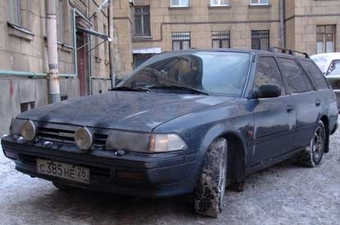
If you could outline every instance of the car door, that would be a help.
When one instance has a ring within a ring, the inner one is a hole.
[[[284,83],[278,66],[273,56],[263,56],[258,58],[257,66],[254,79],[254,83],[253,90],[264,84],[278,84],[281,88],[281,96],[272,98],[251,99],[249,103],[253,105],[254,125],[254,144],[252,149],[248,156],[248,165],[251,167],[282,155],[292,150],[295,139],[295,109],[293,100],[291,96],[286,94]]]
[[[290,94],[294,100],[296,117],[296,135],[295,144],[294,148],[300,148],[306,146],[309,142],[312,136],[319,116],[320,108],[322,100],[318,94],[314,89],[309,78],[308,77],[297,63],[296,59],[292,58],[277,57],[277,59],[284,79],[287,85],[288,94]]]

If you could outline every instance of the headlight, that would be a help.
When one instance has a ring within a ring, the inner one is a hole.
[[[93,142],[93,138],[92,133],[85,127],[83,127],[76,130],[74,138],[75,142],[79,149],[84,150],[89,150],[92,146]]]
[[[29,120],[27,120],[24,124],[22,128],[21,133],[22,137],[26,138],[25,139],[25,140],[30,141],[34,140],[35,136],[36,136],[37,130],[36,126],[33,121]]]
[[[146,152],[152,153],[155,152],[166,152],[170,151],[183,150],[187,148],[185,142],[176,134],[156,134],[142,133],[138,133],[119,131],[113,131],[109,137],[106,143],[106,149],[125,150],[131,151]]]
[[[10,134],[13,135],[22,135],[22,129],[27,120],[13,118],[11,122],[10,129]]]

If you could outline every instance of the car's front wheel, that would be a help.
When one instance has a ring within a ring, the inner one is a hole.
[[[227,143],[226,139],[222,138],[218,138],[211,144],[203,162],[203,167],[201,173],[197,182],[195,193],[195,201],[194,205],[196,213],[206,216],[211,217],[217,217],[221,212],[223,207],[223,203],[225,192],[227,169]]]
[[[52,184],[59,190],[64,191],[68,191],[74,189],[73,187],[63,184],[62,183],[53,181]]]
[[[320,163],[322,159],[325,150],[326,144],[326,133],[324,125],[322,121],[319,121],[317,126],[311,139],[309,145],[305,147],[304,151],[299,154],[298,158],[302,165],[309,167],[314,167]]]

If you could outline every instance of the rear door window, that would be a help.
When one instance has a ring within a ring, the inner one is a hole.
[[[294,59],[282,58],[278,58],[278,59],[283,76],[287,81],[289,94],[290,93],[299,93],[311,91],[313,90],[313,88],[307,76],[299,66],[295,60]]]
[[[329,87],[324,76],[323,75],[316,65],[312,62],[308,60],[299,60],[299,61],[304,69],[306,70],[310,77],[314,85],[317,90],[328,89],[329,89]]]

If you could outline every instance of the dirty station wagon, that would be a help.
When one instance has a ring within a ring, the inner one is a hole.
[[[251,50],[198,50],[194,50],[162,53],[148,60],[130,74],[112,90],[102,94],[78,98],[60,102],[24,112],[12,120],[9,134],[2,139],[3,153],[15,162],[16,170],[29,175],[51,181],[58,189],[80,188],[110,192],[115,194],[163,197],[193,193],[195,197],[193,203],[196,213],[216,218],[227,202],[224,198],[226,186],[233,190],[240,191],[246,175],[287,159],[293,157],[303,165],[313,167],[319,165],[324,153],[329,152],[329,138],[337,128],[338,109],[335,96],[321,72],[309,57],[283,53]]]

